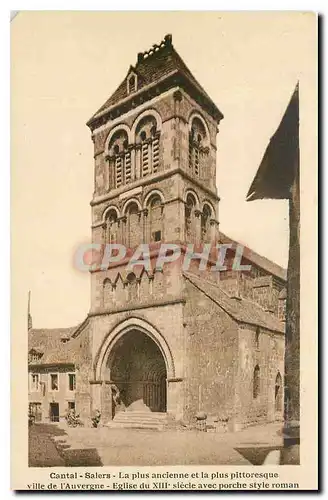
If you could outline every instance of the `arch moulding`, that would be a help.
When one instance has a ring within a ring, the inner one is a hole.
[[[95,380],[99,381],[103,381],[106,370],[107,359],[116,343],[122,337],[131,330],[137,330],[143,333],[152,339],[161,351],[166,366],[167,376],[168,379],[175,379],[175,370],[173,357],[170,349],[166,341],[160,332],[148,322],[139,318],[134,317],[125,320],[114,327],[107,335],[103,341],[99,349],[94,362],[94,372]]]

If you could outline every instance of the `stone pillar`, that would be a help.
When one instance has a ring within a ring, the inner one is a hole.
[[[181,143],[180,120],[180,104],[182,100],[182,94],[180,91],[176,91],[173,95],[174,99],[174,103],[175,111],[174,109],[175,119],[175,126],[174,149],[173,159],[177,162],[177,166],[180,166],[181,147]]]
[[[299,167],[298,169],[299,159],[297,157],[296,173],[295,180],[292,187],[289,203],[289,223],[290,231],[289,256],[287,278],[286,328],[285,343],[285,401],[284,448],[282,452],[282,464],[299,464],[300,462],[300,389],[300,245],[299,240],[300,218]]]
[[[196,224],[195,231],[195,237],[196,241],[193,243],[199,244],[202,240],[201,229],[202,231],[201,224],[202,213],[201,211],[196,209],[194,212],[195,218],[195,226]]]
[[[112,420],[112,394],[111,383],[108,381],[103,381],[101,387],[101,406],[100,410],[101,412],[101,422],[104,424],[109,421]]]
[[[183,378],[172,378],[167,380],[167,413],[169,414],[177,420],[183,419]]]
[[[142,177],[141,170],[141,144],[137,144],[135,148],[135,179],[138,179]]]
[[[93,412],[97,409],[101,411],[101,386],[102,382],[100,381],[95,381],[91,383],[90,382],[91,402],[91,412]]]

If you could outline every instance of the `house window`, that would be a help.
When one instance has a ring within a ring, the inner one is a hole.
[[[31,384],[30,388],[31,392],[38,392],[39,390],[39,382],[40,384],[39,374],[32,373],[31,376]]]
[[[50,390],[53,391],[57,391],[59,390],[58,381],[58,374],[50,374]]]
[[[31,350],[29,353],[29,362],[32,363],[38,363],[42,356],[42,353],[36,352],[35,350]]]
[[[155,231],[153,234],[153,240],[156,242],[161,241],[161,231]]]
[[[68,409],[71,410],[75,410],[75,402],[73,401],[68,401]]]
[[[69,375],[68,373],[68,383],[69,391],[75,391],[76,387],[76,375],[74,373],[70,373]]]
[[[253,376],[253,398],[256,399],[257,399],[260,393],[260,370],[259,365],[256,365]]]

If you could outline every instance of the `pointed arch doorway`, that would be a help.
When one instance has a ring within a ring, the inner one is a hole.
[[[118,339],[113,346],[107,358],[106,367],[111,377],[113,401],[112,408],[112,416],[114,417],[117,412],[123,410],[136,410],[147,409],[153,412],[166,412],[167,406],[167,373],[165,361],[162,352],[156,343],[152,338],[142,331],[137,329],[132,329],[127,332]]]

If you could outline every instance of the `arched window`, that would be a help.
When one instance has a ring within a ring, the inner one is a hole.
[[[207,153],[207,149],[206,145],[207,141],[207,136],[205,128],[203,123],[198,117],[194,117],[192,121],[191,128],[189,135],[189,171],[197,177],[201,177],[201,170],[204,164],[204,159]]]
[[[128,274],[127,278],[127,282],[128,300],[130,301],[137,300],[138,296],[137,289],[138,286],[136,277],[134,273],[132,272]]]
[[[109,144],[109,162],[110,184],[114,189],[130,182],[132,177],[131,164],[131,153],[129,148],[127,132],[124,130],[118,130],[113,135]]]
[[[196,200],[194,196],[190,193],[187,196],[185,206],[185,226],[186,240],[194,243],[196,238],[196,225],[195,214]]]
[[[126,223],[127,235],[126,242],[129,247],[132,248],[136,247],[139,243],[141,238],[141,233],[142,229],[140,225],[140,221],[139,210],[138,205],[133,201],[127,208],[126,214],[127,218],[127,225]]]
[[[113,243],[117,243],[118,241],[118,219],[116,211],[113,209],[106,214],[106,243],[112,244]]]
[[[163,236],[162,225],[163,216],[162,213],[163,207],[161,199],[158,195],[151,196],[148,206],[148,210],[149,232],[149,241],[154,242],[161,241]]]
[[[281,412],[283,408],[283,397],[282,378],[280,372],[278,371],[275,381],[275,411],[277,412]]]
[[[258,327],[256,328],[255,337],[255,346],[256,350],[259,350],[260,346],[260,328]]]
[[[209,242],[211,238],[210,231],[210,230],[211,208],[206,204],[205,203],[203,210],[203,212],[201,216],[201,240],[204,242]]]
[[[108,307],[110,304],[112,300],[112,288],[111,281],[107,278],[106,278],[103,283],[103,305],[104,307]]]
[[[159,168],[159,143],[160,133],[157,129],[157,123],[155,117],[149,115],[141,119],[136,129],[136,143],[140,148],[140,173],[142,178],[152,173],[156,173]]]
[[[259,365],[256,365],[254,369],[253,378],[253,398],[256,399],[257,399],[260,393],[260,370]]]
[[[127,82],[127,92],[128,94],[136,91],[137,89],[137,76],[133,73],[128,77]]]

